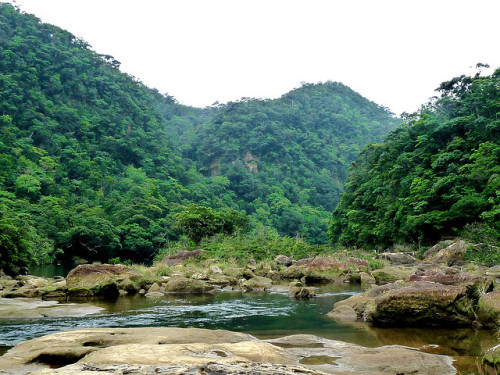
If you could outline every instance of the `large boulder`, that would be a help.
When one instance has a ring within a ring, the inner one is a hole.
[[[429,263],[436,264],[444,264],[450,266],[463,264],[463,257],[466,251],[470,244],[463,240],[459,240],[451,243],[447,242],[447,246],[441,249],[436,252],[437,248],[434,247],[428,250],[424,255],[424,260]]]
[[[78,266],[69,272],[66,279],[68,291],[69,296],[86,297],[94,296],[115,297],[119,296],[119,289],[123,289],[129,292],[134,292],[141,289],[144,280],[141,274],[133,268],[122,265],[100,264],[86,264]]]
[[[500,326],[500,291],[485,294],[481,296],[478,302],[478,309],[477,314],[479,322],[482,324],[489,327],[493,327]]]
[[[475,319],[474,302],[471,298],[466,287],[445,285],[429,282],[415,282],[407,285],[401,282],[375,287],[369,291],[349,298],[335,304],[331,315],[334,315],[340,306],[349,306],[355,311],[359,320],[367,321],[377,326],[470,326]]]
[[[192,258],[196,258],[201,256],[206,253],[205,252],[205,251],[201,249],[196,249],[198,250],[187,251],[189,250],[184,250],[169,256],[165,257],[161,260],[161,263],[170,266],[176,265],[188,259]]]

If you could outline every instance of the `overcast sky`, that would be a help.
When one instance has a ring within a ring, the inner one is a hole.
[[[397,114],[415,111],[431,97],[439,83],[464,73],[472,74],[470,67],[479,62],[488,63],[493,67],[500,67],[500,0],[302,0],[72,0],[16,0],[16,4],[27,13],[33,13],[43,21],[57,25],[84,39],[99,53],[112,55],[122,63],[121,70],[134,76],[147,85],[174,96],[180,103],[202,107],[218,101],[222,103],[244,97],[276,98],[305,82],[340,81],[369,99],[387,107]]]

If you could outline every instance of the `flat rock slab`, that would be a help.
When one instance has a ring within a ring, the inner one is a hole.
[[[451,357],[424,353],[404,346],[386,346],[378,348],[367,348],[352,344],[326,339],[311,335],[296,335],[264,341],[247,334],[227,331],[190,328],[155,328],[148,327],[124,329],[87,329],[62,332],[27,341],[9,350],[0,360],[0,373],[20,375],[35,374],[41,375],[152,374],[216,375],[229,374],[270,374],[311,374],[318,375],[329,374],[394,375],[398,374],[441,375],[456,374]],[[55,365],[63,366],[59,368],[49,368]]]
[[[78,304],[74,303],[66,304],[62,304],[55,301],[46,301],[30,298],[0,298],[0,319],[25,319],[51,317],[51,318],[60,317],[80,317],[101,312],[105,309],[89,304]]]

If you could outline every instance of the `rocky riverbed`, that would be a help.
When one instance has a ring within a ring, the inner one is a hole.
[[[456,373],[451,357],[424,353],[411,348],[398,345],[370,348],[322,338],[311,335],[295,335],[269,340],[259,340],[248,334],[227,331],[186,328],[134,328],[124,329],[105,329],[88,329],[62,332],[27,341],[9,350],[0,360],[0,373],[16,375],[99,374],[201,374],[209,375],[224,374],[368,374],[372,375],[391,374],[450,375]]]

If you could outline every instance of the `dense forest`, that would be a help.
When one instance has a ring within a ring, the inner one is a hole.
[[[409,243],[417,246],[428,245],[446,236],[476,236],[475,242],[500,243],[500,68],[490,76],[482,76],[480,71],[474,76],[460,76],[441,84],[437,90],[440,94],[417,114],[408,116],[400,127],[389,134],[383,143],[369,145],[352,166],[345,186],[346,190],[333,216],[330,231],[333,241],[348,246],[384,247],[397,243]],[[478,69],[485,66],[478,63]]]
[[[192,148],[184,150],[184,155],[197,162],[207,176],[222,176],[228,179],[230,191],[235,193],[238,208],[248,213],[256,220],[277,229],[280,234],[290,236],[301,235],[311,243],[323,243],[327,241],[328,221],[333,210],[337,205],[347,174],[347,168],[366,144],[379,140],[397,125],[397,121],[383,108],[369,101],[340,83],[329,82],[324,84],[306,84],[275,100],[249,100],[227,105],[210,121],[197,128],[193,138],[185,141]]]
[[[141,262],[152,258],[160,248],[186,234],[196,243],[203,236],[265,227],[282,235],[302,236],[314,242],[324,241],[329,212],[336,206],[346,175],[346,168],[365,144],[378,140],[397,123],[387,110],[368,101],[341,84],[333,83],[306,85],[276,100],[247,100],[201,109],[180,105],[173,98],[146,87],[133,77],[119,72],[120,63],[110,56],[98,54],[84,41],[57,27],[42,23],[35,16],[24,14],[9,4],[0,4],[0,268],[13,272],[33,261],[50,262],[56,257],[106,261],[113,257]],[[201,232],[192,230],[200,220],[211,221]]]

